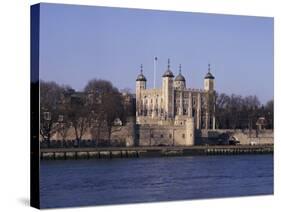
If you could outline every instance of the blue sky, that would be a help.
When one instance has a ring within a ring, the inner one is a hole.
[[[78,90],[82,90],[90,79],[96,78],[110,80],[118,89],[129,88],[134,92],[135,88],[135,80],[140,71],[140,64],[143,64],[143,68],[149,87],[153,86],[153,57],[158,56],[157,71],[157,87],[161,86],[161,76],[167,68],[167,59],[170,58],[172,71],[177,75],[179,63],[182,65],[182,74],[186,77],[187,87],[198,88],[203,88],[203,80],[210,62],[212,73],[215,77],[215,88],[220,93],[247,95],[257,95],[262,103],[273,98],[273,77],[274,73],[273,60],[273,18],[260,17],[219,15],[211,14],[128,9],[70,5],[50,4],[41,4],[40,35],[40,78],[47,81],[55,81],[60,84],[67,84]]]

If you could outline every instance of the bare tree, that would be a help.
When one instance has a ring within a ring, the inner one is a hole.
[[[268,128],[273,129],[274,127],[274,100],[269,100],[271,101],[268,101],[265,105],[264,115],[266,118],[268,122]]]
[[[107,93],[103,102],[103,106],[104,108],[107,126],[108,134],[108,138],[109,142],[111,140],[112,130],[114,125],[114,121],[117,119],[118,119],[122,120],[123,125],[126,120],[124,110],[123,101],[122,103],[122,98],[118,90],[113,88],[111,92]],[[120,130],[120,128],[115,129],[118,130]]]
[[[218,128],[225,128],[226,126],[226,109],[228,105],[230,100],[229,101],[229,96],[225,95],[227,94],[222,93],[222,94],[216,96],[216,108],[215,113],[217,125]]]
[[[69,121],[74,129],[75,133],[76,141],[78,142],[78,146],[80,146],[80,143],[83,136],[84,135],[89,124],[89,118],[90,120],[89,113],[89,108],[86,103],[85,95],[82,93],[77,92],[71,96],[70,105],[67,115]]]
[[[119,118],[124,124],[126,121],[124,110],[124,106],[121,93],[109,81],[93,79],[93,80],[89,81],[84,90],[88,97],[88,104],[90,108],[91,112],[91,124],[92,132],[96,132],[98,141],[100,138],[100,133],[102,129],[106,129],[108,133],[108,139],[110,142],[112,131],[114,125],[114,121]]]
[[[66,141],[66,139],[68,135],[72,125],[72,123],[69,117],[71,112],[71,97],[74,93],[75,95],[75,90],[69,86],[62,86],[63,92],[63,96],[60,106],[59,104],[59,108],[58,125],[57,130],[60,135],[62,139],[62,145],[64,145]]]
[[[54,82],[50,82],[40,81],[40,133],[44,141],[47,141],[48,145],[49,146],[50,146],[50,142],[51,136],[55,133],[57,129],[58,117],[59,113],[58,111],[58,107],[61,101],[63,92],[62,88]]]
[[[249,96],[243,97],[239,95],[232,94],[231,96],[221,93],[223,94],[218,95],[216,99],[216,115],[217,119],[216,120],[219,128],[223,128],[242,129],[247,128],[251,130],[256,128],[255,124],[258,117],[262,114],[259,100],[258,100],[257,96]]]

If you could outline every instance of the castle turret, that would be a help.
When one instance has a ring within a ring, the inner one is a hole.
[[[184,90],[186,87],[186,81],[184,77],[181,73],[181,65],[180,63],[179,69],[179,73],[176,77],[174,81],[174,88],[180,90]]]
[[[164,116],[167,118],[173,118],[174,116],[174,93],[173,78],[174,76],[171,70],[170,69],[170,61],[168,58],[168,67],[167,71],[163,74],[162,79],[162,90],[163,102]]]
[[[188,146],[193,146],[195,143],[195,129],[194,118],[192,117],[188,117],[186,121],[186,141],[185,145]]]
[[[204,89],[206,92],[206,105],[205,124],[205,128],[208,129],[211,127],[209,126],[213,126],[213,129],[215,129],[215,110],[214,112],[215,98],[214,81],[215,77],[211,74],[210,69],[210,64],[208,64],[208,72],[205,77],[204,80]],[[212,120],[211,118],[212,116]]]
[[[141,72],[138,76],[136,80],[136,116],[142,115],[143,111],[142,110],[142,91],[146,89],[146,81],[147,81],[145,76],[143,74],[143,67],[141,64],[141,68],[140,72]]]
[[[210,69],[210,64],[208,64],[208,72],[205,77],[204,80],[204,89],[207,91],[213,91],[214,89],[214,81],[215,77],[211,74]]]

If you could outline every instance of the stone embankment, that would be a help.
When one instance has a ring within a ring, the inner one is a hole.
[[[78,159],[101,159],[124,158],[154,157],[182,156],[207,155],[229,155],[252,154],[273,154],[273,145],[240,145],[236,146],[201,146],[183,147],[181,146],[177,147],[173,146],[165,147],[120,147],[98,148],[44,148],[40,150],[40,154],[41,160],[55,160]]]

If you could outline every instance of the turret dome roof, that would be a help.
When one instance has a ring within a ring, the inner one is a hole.
[[[171,70],[167,70],[163,75],[162,77],[174,77],[174,76]]]
[[[205,77],[205,79],[214,79],[215,77],[209,72],[208,72]]]
[[[137,81],[147,81],[145,76],[141,73],[142,74],[139,74],[136,80]]]
[[[145,76],[143,74],[143,69],[142,68],[143,68],[141,64],[141,73],[137,76],[136,82],[137,81],[147,81]]]
[[[176,76],[175,81],[185,81],[185,80],[184,76],[180,73]]]
[[[168,68],[162,76],[163,77],[174,77],[173,73],[170,69],[170,59],[168,59]]]
[[[181,65],[180,63],[179,70],[179,74],[176,76],[175,81],[185,81],[185,77],[181,74]]]
[[[211,74],[210,69],[210,64],[208,64],[208,72],[205,77],[205,79],[215,79],[215,77]]]

